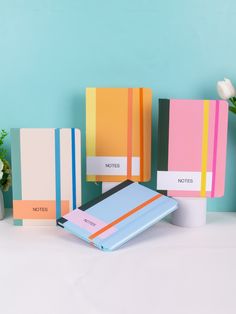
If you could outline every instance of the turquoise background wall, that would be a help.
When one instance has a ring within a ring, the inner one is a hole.
[[[153,88],[153,171],[152,180],[148,185],[155,188],[155,167],[157,131],[158,97],[191,98],[217,98],[215,86],[217,80],[228,77],[236,82],[236,43],[235,39],[236,23],[236,0],[230,0],[158,0],[104,0],[100,1],[90,0],[0,0],[0,128],[23,127],[81,127],[83,138],[83,167],[85,171],[85,86],[123,86],[141,86]],[[236,166],[235,162],[236,150],[236,116],[230,115],[229,124],[226,190],[224,198],[209,201],[209,210],[228,211],[236,211]],[[85,172],[83,171],[84,190],[82,199],[85,201],[100,193],[100,186],[93,183],[85,183]],[[11,190],[5,197],[7,207],[11,206]]]

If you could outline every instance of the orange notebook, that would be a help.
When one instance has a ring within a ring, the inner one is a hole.
[[[135,181],[142,182],[150,180],[151,168],[151,145],[152,91],[148,88],[86,88],[86,145],[87,177],[88,181],[118,182],[128,179]]]

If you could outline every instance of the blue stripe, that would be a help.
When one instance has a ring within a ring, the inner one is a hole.
[[[60,161],[60,129],[55,129],[55,167],[56,193],[56,217],[57,219],[61,217],[61,186],[60,182],[61,180]]]
[[[75,148],[75,130],[73,127],[71,130],[71,142],[72,148],[71,146],[72,154],[72,188],[73,198],[72,196],[73,202],[73,210],[76,209],[76,171]]]

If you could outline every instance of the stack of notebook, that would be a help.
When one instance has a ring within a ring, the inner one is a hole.
[[[88,181],[117,182],[121,183],[99,197],[81,206],[81,146],[80,131],[76,129],[12,129],[13,211],[15,225],[24,225],[57,224],[82,239],[103,250],[111,251],[117,248],[167,215],[177,209],[177,201],[164,195],[176,197],[221,197],[224,193],[224,185],[226,154],[228,107],[227,101],[213,100],[176,100],[162,99],[159,104],[157,188],[160,193],[138,184],[151,179],[151,146],[152,94],[149,88],[86,88],[86,155],[87,167],[86,172]]]

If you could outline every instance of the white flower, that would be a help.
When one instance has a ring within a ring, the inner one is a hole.
[[[3,174],[3,170],[2,172],[4,165],[1,159],[0,160],[0,179],[1,181]]]
[[[218,81],[217,84],[217,89],[219,96],[223,99],[227,100],[235,96],[236,95],[236,91],[235,88],[229,79],[225,78],[224,81]]]

